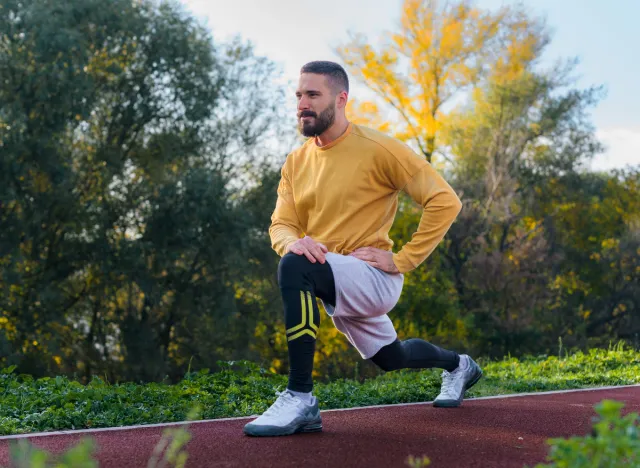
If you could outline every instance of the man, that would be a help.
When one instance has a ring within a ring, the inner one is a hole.
[[[482,377],[481,369],[469,356],[442,349],[421,339],[398,340],[393,324],[387,315],[397,303],[401,293],[405,274],[416,268],[433,252],[461,210],[461,203],[454,191],[423,157],[419,156],[402,142],[365,127],[352,124],[345,116],[349,87],[347,74],[341,66],[332,62],[311,62],[302,67],[297,91],[299,128],[302,134],[310,139],[288,156],[282,168],[277,200],[269,232],[274,250],[282,257],[278,271],[278,281],[283,299],[290,368],[288,386],[266,412],[243,428],[246,434],[256,436],[274,436],[323,430],[317,399],[312,394],[312,373],[316,335],[320,318],[316,298],[320,299],[335,325],[366,360],[370,359],[385,371],[407,368],[444,368],[441,392],[434,402],[434,406],[455,407],[460,405],[465,391]],[[425,208],[419,226],[411,241],[395,254],[388,234],[395,216],[400,190]]]

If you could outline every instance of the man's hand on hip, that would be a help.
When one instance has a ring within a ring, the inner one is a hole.
[[[315,241],[310,236],[305,236],[305,237],[296,241],[289,245],[287,251],[300,255],[305,255],[311,263],[316,263],[317,260],[322,264],[325,264],[325,255],[328,251],[328,249],[325,245]]]
[[[396,274],[400,272],[393,261],[393,253],[389,251],[384,250],[371,247],[363,247],[356,250],[349,255],[364,261],[370,265],[381,270],[391,274]]]

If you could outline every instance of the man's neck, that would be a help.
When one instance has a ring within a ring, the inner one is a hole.
[[[326,146],[335,140],[342,136],[347,129],[349,125],[349,121],[345,119],[339,122],[337,121],[328,129],[320,135],[315,138],[316,145],[320,147]]]

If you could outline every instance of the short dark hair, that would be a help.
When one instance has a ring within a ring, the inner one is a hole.
[[[330,86],[336,95],[343,90],[349,93],[349,82],[347,73],[342,66],[337,63],[328,61],[314,61],[306,64],[302,67],[300,73],[312,73],[326,76]]]

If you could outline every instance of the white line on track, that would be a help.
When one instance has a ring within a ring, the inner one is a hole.
[[[0,440],[41,437],[60,435],[68,435],[87,434],[112,431],[117,431],[138,429],[187,425],[206,423],[213,423],[226,421],[255,419],[256,415],[251,416],[202,420],[187,422],[175,422],[114,427],[89,429],[70,430],[51,432],[46,432],[23,434],[4,436],[0,436]],[[589,392],[607,390],[612,390],[630,388],[640,388],[640,384],[632,385],[599,387],[576,389],[552,391],[509,394],[474,398],[466,398],[465,401],[483,400],[532,396],[540,396],[554,394],[581,392]],[[357,410],[409,406],[426,405],[430,405],[434,402],[424,402],[404,403],[337,409],[322,410],[321,413],[345,411],[353,411]]]

